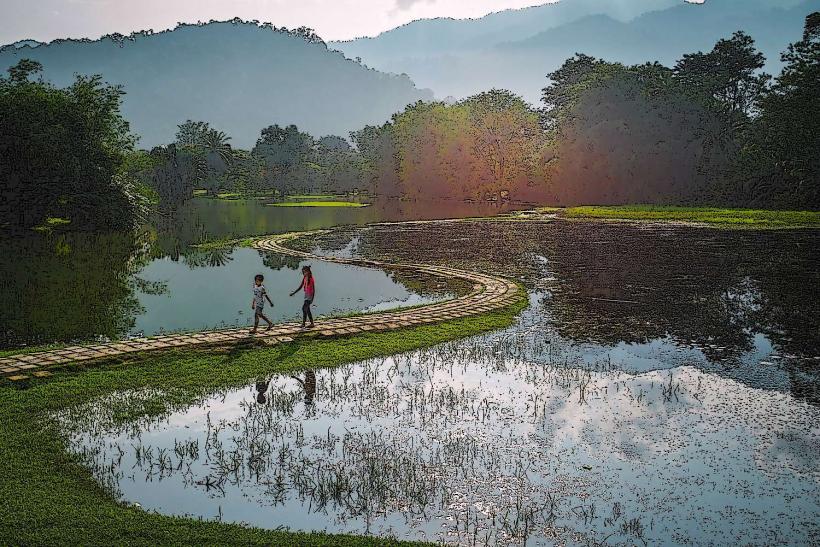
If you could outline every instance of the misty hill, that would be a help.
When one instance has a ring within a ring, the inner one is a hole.
[[[373,38],[367,37],[347,41],[331,42],[330,46],[344,52],[351,58],[360,56],[373,66],[381,65],[397,56],[420,57],[431,55],[445,55],[453,52],[487,48],[513,39],[528,37],[538,33],[582,18],[589,15],[602,14],[617,20],[626,21],[648,11],[677,5],[683,0],[654,0],[650,3],[645,0],[564,0],[559,2],[519,9],[513,9],[492,13],[477,19],[434,18],[418,20],[385,32]]]
[[[766,70],[775,73],[780,69],[779,53],[801,34],[806,14],[820,9],[820,0],[709,0],[703,5],[686,3],[681,0],[623,0],[612,2],[593,0],[562,0],[558,3],[496,13],[480,19],[455,20],[451,19],[421,20],[370,38],[329,44],[350,57],[360,57],[365,64],[383,71],[408,74],[418,86],[432,88],[439,98],[450,96],[461,98],[494,87],[510,89],[536,104],[546,81],[545,75],[559,67],[565,59],[578,52],[630,64],[659,61],[670,66],[685,53],[710,50],[718,39],[729,37],[735,30],[743,30],[752,36],[768,61]]]
[[[35,47],[12,45],[0,49],[0,70],[4,71],[22,58],[30,58],[44,64],[44,78],[59,86],[71,84],[75,74],[101,74],[106,82],[123,85],[126,92],[122,109],[134,132],[141,136],[140,147],[149,147],[172,140],[179,124],[188,119],[205,120],[233,137],[232,145],[248,148],[254,144],[262,128],[272,124],[296,124],[300,129],[315,135],[335,134],[343,136],[368,124],[382,123],[409,103],[432,97],[432,92],[418,89],[407,76],[389,75],[347,59],[318,40],[264,25],[233,21],[194,25],[182,25],[173,30],[155,34],[148,32],[125,37],[116,35],[96,40],[60,40]]]

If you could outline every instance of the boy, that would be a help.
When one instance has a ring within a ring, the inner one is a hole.
[[[268,295],[265,288],[262,284],[264,277],[262,274],[257,274],[254,279],[252,309],[255,311],[254,316],[254,326],[250,333],[255,334],[258,328],[259,320],[261,318],[269,324],[266,330],[270,330],[273,324],[263,313],[264,303],[265,298],[273,308],[273,304]]]

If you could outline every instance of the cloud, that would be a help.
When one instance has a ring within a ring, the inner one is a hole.
[[[396,0],[396,9],[404,11],[408,10],[416,4],[420,3],[425,1],[429,3],[434,3],[436,0]]]

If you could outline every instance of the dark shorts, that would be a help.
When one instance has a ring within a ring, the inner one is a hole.
[[[263,314],[263,306],[257,305],[255,308],[255,316],[262,316]]]

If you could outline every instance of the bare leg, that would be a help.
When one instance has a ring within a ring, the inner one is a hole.
[[[255,311],[254,316],[254,324],[253,329],[249,332],[253,333],[257,332],[260,314]]]
[[[268,325],[266,329],[266,330],[270,330],[272,328],[273,324],[265,315],[261,314],[260,313],[260,317],[266,321]],[[258,318],[257,321],[258,323]]]

